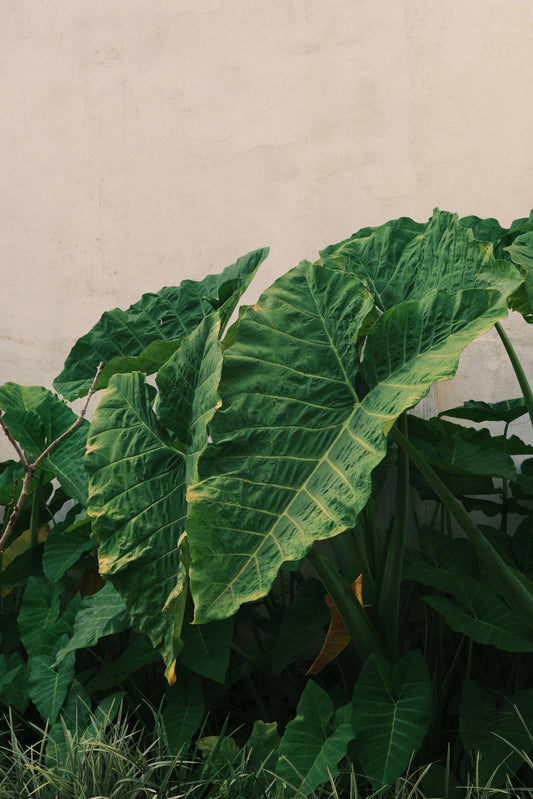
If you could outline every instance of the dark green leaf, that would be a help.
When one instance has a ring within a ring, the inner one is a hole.
[[[57,653],[56,664],[71,653],[78,649],[93,646],[101,637],[128,629],[131,625],[131,619],[122,598],[111,583],[107,583],[101,590],[94,594],[85,597],[81,600],[74,624],[74,634]]]
[[[425,597],[425,601],[442,615],[449,626],[455,631],[464,633],[477,642],[483,644],[490,644],[500,649],[512,652],[533,652],[533,634],[530,626],[523,621],[515,612],[511,610],[492,588],[457,571],[449,571],[449,583],[446,589],[454,599],[440,596]],[[444,588],[440,585],[435,587]]]
[[[167,689],[167,701],[162,714],[169,746],[172,753],[177,753],[184,747],[188,746],[193,736],[200,726],[204,715],[204,702],[201,679],[193,674],[190,678],[178,679],[174,685]]]
[[[188,625],[184,627],[182,635],[184,646],[180,656],[180,661],[186,666],[198,674],[223,684],[225,680],[233,636],[234,622],[232,618],[203,625]]]
[[[299,657],[309,652],[310,647],[322,633],[330,617],[330,613],[324,599],[324,588],[318,580],[310,579],[298,591],[294,599],[287,607],[281,621],[275,643],[272,666],[274,673],[279,674]]]
[[[242,312],[236,342],[225,352],[220,389],[223,410],[216,414],[210,427],[215,446],[207,449],[198,462],[201,482],[188,489],[191,512],[187,527],[192,556],[191,587],[195,600],[197,622],[232,614],[242,602],[265,596],[282,562],[302,558],[316,539],[331,537],[354,525],[371,492],[371,471],[387,453],[385,434],[401,412],[419,402],[433,382],[453,376],[463,347],[507,312],[507,295],[517,284],[516,269],[503,262],[495,263],[487,251],[459,229],[454,219],[437,215],[422,236],[416,236],[410,245],[410,265],[427,269],[425,278],[414,277],[410,297],[425,289],[422,299],[402,302],[381,315],[368,334],[363,358],[368,393],[360,400],[354,387],[358,364],[356,338],[369,309],[369,298],[356,277],[337,268],[303,263],[272,285],[255,306]],[[456,229],[460,265],[450,269],[446,283],[488,287],[460,290],[455,296],[431,287],[441,284],[432,262],[439,230],[451,250]],[[411,252],[418,245],[423,253]]]
[[[35,654],[29,661],[30,674],[29,679],[29,695],[43,719],[48,720],[52,725],[56,720],[60,710],[67,696],[69,688],[74,677],[75,665],[75,656],[73,652],[63,659],[58,665],[54,665],[58,651],[65,645],[68,639],[67,634],[57,638],[56,645],[50,654]]]
[[[96,545],[96,541],[91,532],[90,522],[85,515],[65,530],[53,528],[49,534],[44,548],[43,563],[43,570],[50,583],[56,583],[62,578],[65,572],[77,562],[83,553],[93,549]]]
[[[352,722],[356,737],[356,751],[366,776],[370,779],[375,790],[380,791],[394,783],[407,767],[413,754],[419,750],[430,724],[432,711],[431,692],[431,681],[421,652],[413,650],[393,667],[382,658],[376,655],[370,656],[365,663],[355,687],[352,705]]]

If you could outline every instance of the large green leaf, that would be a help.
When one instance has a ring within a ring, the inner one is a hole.
[[[99,558],[101,575],[113,582],[142,631],[147,633],[155,646],[160,648],[169,667],[181,647],[180,641],[182,603],[178,599],[187,579],[179,558],[178,542],[185,528],[187,479],[194,473],[198,454],[207,442],[206,424],[218,401],[217,387],[221,361],[218,314],[214,313],[202,321],[198,328],[184,340],[180,348],[167,362],[157,377],[162,389],[157,416],[152,407],[156,393],[140,373],[113,376],[96,410],[88,439],[86,464],[90,477],[88,512],[92,519],[94,533],[100,539]],[[166,396],[171,395],[174,400],[171,411]]]
[[[290,721],[282,738],[278,749],[279,757],[275,773],[288,786],[285,796],[307,795],[322,783],[328,781],[330,774],[335,774],[339,761],[345,756],[348,746],[354,735],[347,710],[344,706],[334,713],[333,704],[328,694],[313,681],[309,679],[298,704],[296,717]]]
[[[178,287],[165,287],[157,293],[146,294],[126,311],[117,308],[104,314],[96,325],[74,345],[59,376],[54,380],[54,388],[70,400],[86,394],[95,376],[98,365],[102,360],[105,365],[97,383],[98,388],[104,388],[113,374],[137,371],[152,375],[178,349],[184,337],[188,335],[215,309],[220,309],[222,328],[226,324],[240,297],[249,284],[257,269],[268,253],[268,248],[262,248],[242,257],[218,275],[209,275],[201,281],[184,280]]]
[[[20,444],[30,462],[36,459],[47,447],[76,421],[77,416],[63,401],[45,388],[37,386],[23,386],[10,382],[0,387],[0,407],[4,412],[4,420],[11,433]],[[53,449],[49,456],[43,462],[43,467],[53,472],[68,495],[85,505],[87,498],[87,478],[83,465],[83,458],[89,425],[85,419],[78,428]]]
[[[352,722],[356,737],[355,752],[375,790],[380,791],[394,782],[407,767],[412,756],[420,747],[430,724],[432,712],[431,693],[431,683],[423,655],[414,649],[393,667],[382,658],[376,655],[370,656],[365,663],[355,686],[352,704]]]
[[[303,262],[268,289],[254,307],[243,311],[234,343],[225,351],[220,390],[223,407],[210,424],[214,444],[201,456],[198,467],[201,481],[189,489],[191,512],[187,527],[192,553],[191,587],[195,600],[197,622],[231,615],[241,603],[266,595],[282,562],[303,558],[315,540],[331,537],[354,525],[371,492],[371,470],[383,459],[387,446],[385,434],[398,416],[425,396],[433,382],[453,377],[461,351],[472,339],[491,328],[507,311],[507,296],[521,281],[512,265],[497,261],[452,218],[437,215],[428,227],[429,245],[419,232],[409,243],[406,264],[414,273],[407,287],[395,270],[396,292],[417,296],[426,286],[423,297],[399,303],[382,313],[371,328],[364,349],[364,380],[359,380],[357,338],[372,305],[368,293],[351,269],[336,268]],[[459,263],[450,262],[446,281],[434,270],[435,253],[448,265],[456,243]],[[376,273],[371,287],[383,299],[385,278]],[[449,288],[460,286],[454,294],[434,288],[432,282]],[[381,236],[384,249],[390,238],[381,230],[371,235]],[[384,268],[392,268],[387,257],[382,258]],[[440,248],[437,237],[440,231],[445,241]],[[355,388],[364,386],[362,400]]]

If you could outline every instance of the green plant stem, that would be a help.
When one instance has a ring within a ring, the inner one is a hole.
[[[360,514],[359,519],[360,525],[363,535],[363,545],[360,549],[364,550],[364,555],[368,569],[368,575],[375,575],[378,562],[378,539],[374,500],[372,494],[368,500],[366,505]]]
[[[38,531],[39,513],[43,480],[43,473],[40,469],[37,479],[37,485],[32,500],[30,523],[31,531],[31,546],[33,550],[36,547],[38,542]]]
[[[356,649],[363,661],[370,655],[376,653],[386,657],[386,651],[384,646],[360,602],[355,597],[346,581],[335,567],[315,550],[311,549],[307,557],[334,603],[340,615]]]
[[[508,515],[508,488],[509,482],[507,478],[502,478],[502,508],[500,529],[503,533],[507,533]],[[505,452],[507,448],[507,438],[510,422],[506,422],[503,435],[504,437],[503,451]]]
[[[409,503],[409,457],[405,450],[400,449],[398,455],[395,516],[386,538],[376,604],[376,625],[379,632],[387,646],[393,661],[397,660],[399,653],[399,633],[400,593],[403,571],[403,565],[405,549]],[[403,413],[397,423],[403,435],[407,436],[407,417]]]
[[[533,392],[517,354],[509,338],[505,332],[500,322],[496,322],[495,327],[506,350],[518,381],[526,404],[532,425],[533,425]]]
[[[521,614],[528,625],[533,629],[533,594],[526,580],[521,578],[518,574],[507,565],[490,542],[483,534],[463,506],[453,495],[427,462],[423,456],[401,432],[397,427],[393,427],[391,434],[393,438],[402,449],[406,451],[412,461],[449,511],[454,517],[474,546],[478,555],[488,568],[491,575],[498,584],[500,593],[505,596],[510,605]]]

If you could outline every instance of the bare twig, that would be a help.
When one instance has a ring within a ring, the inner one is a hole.
[[[18,443],[14,438],[7,427],[5,423],[3,418],[4,412],[0,409],[0,426],[3,430],[8,439],[12,445],[15,449],[20,460],[24,468],[28,467],[28,463],[23,452]]]
[[[10,515],[8,522],[0,539],[0,558],[4,551],[5,545],[11,534],[27,497],[32,478],[42,461],[49,456],[53,449],[76,430],[81,424],[86,414],[90,400],[96,389],[96,385],[104,365],[102,361],[98,367],[95,377],[92,383],[83,406],[75,422],[64,432],[53,441],[49,445],[32,464],[29,464],[20,447],[7,428],[0,412],[0,425],[17,452],[23,467],[25,475],[20,495]]]

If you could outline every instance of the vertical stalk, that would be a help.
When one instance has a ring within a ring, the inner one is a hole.
[[[30,520],[31,536],[31,546],[33,550],[36,547],[38,542],[38,529],[39,515],[43,478],[43,473],[41,469],[37,476],[37,484],[32,499],[32,503]]]
[[[380,579],[376,604],[377,626],[394,662],[399,656],[399,633],[400,595],[406,539],[409,504],[409,456],[404,449],[399,448],[397,470],[396,501],[396,510],[393,523],[389,528],[383,552],[383,563],[380,573]],[[397,424],[403,435],[407,437],[407,418],[405,412],[398,420]]]
[[[510,341],[500,322],[496,322],[495,327],[506,350],[518,381],[528,410],[532,425],[533,425],[533,392],[519,359]]]

